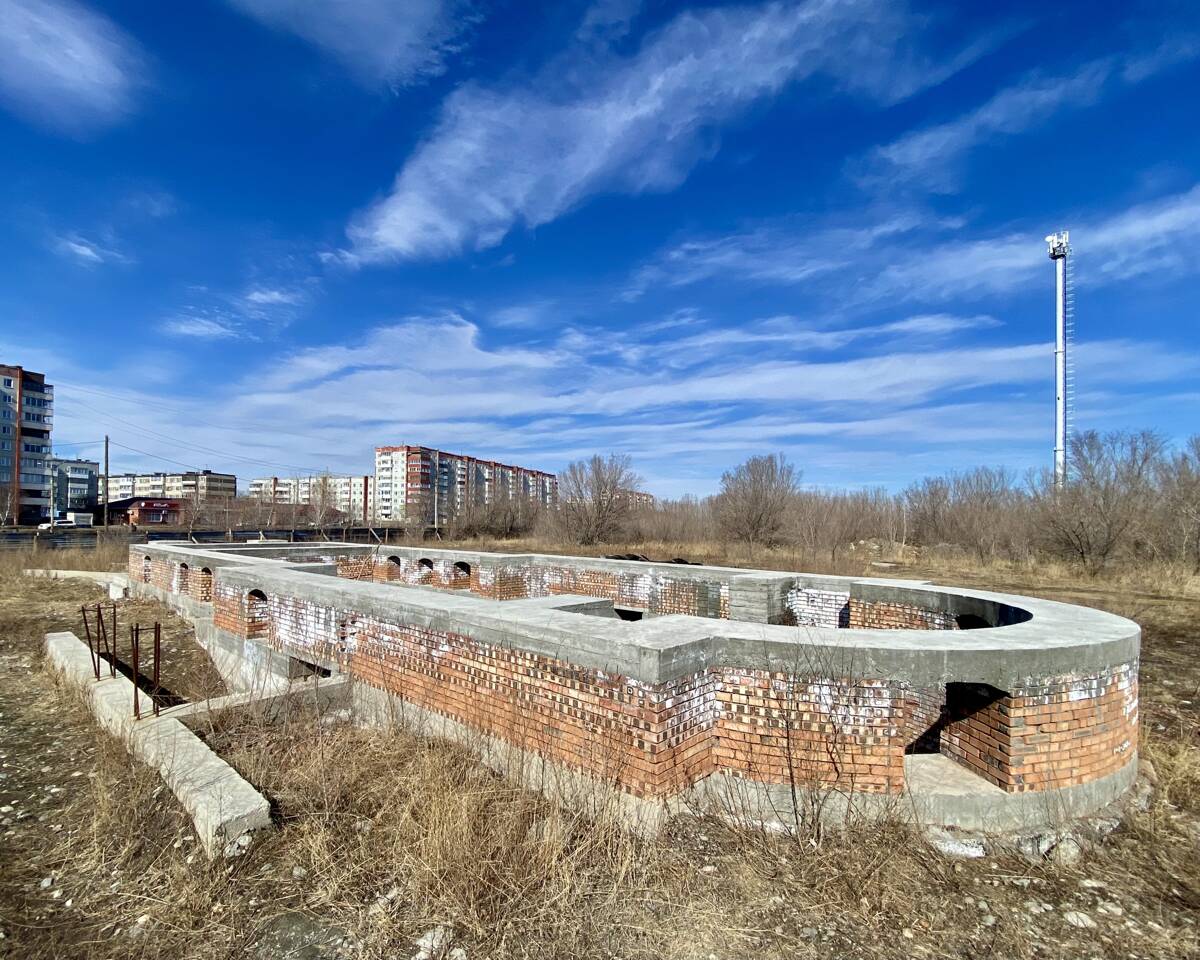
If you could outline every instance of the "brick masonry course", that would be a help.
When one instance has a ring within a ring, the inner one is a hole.
[[[1008,795],[1073,791],[1071,809],[1101,806],[1122,789],[1136,760],[1138,627],[1124,618],[1063,604],[904,582],[577,558],[331,544],[301,549],[158,544],[130,549],[130,581],[167,596],[182,594],[210,610],[214,629],[240,641],[257,640],[280,654],[325,666],[427,712],[645,800],[668,800],[717,775],[744,782],[896,796],[904,792],[906,755],[936,751]],[[640,623],[616,619],[614,606],[644,614]]]

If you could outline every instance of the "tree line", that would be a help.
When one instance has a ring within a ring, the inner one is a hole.
[[[947,547],[968,553],[981,563],[1051,557],[1070,561],[1094,575],[1109,566],[1142,562],[1167,563],[1192,574],[1200,573],[1200,434],[1175,450],[1156,432],[1079,433],[1068,442],[1066,481],[1060,485],[1049,470],[1019,476],[1004,467],[983,467],[924,478],[895,493],[883,489],[827,490],[804,487],[802,471],[781,454],[754,456],[723,474],[717,495],[639,504],[631,494],[642,486],[627,455],[596,456],[571,464],[560,477],[559,510],[545,514],[530,510],[515,523],[504,523],[505,535],[540,533],[565,542],[584,544],[662,542],[685,545],[718,541],[743,544],[751,559],[757,549],[791,547],[835,562],[851,544],[869,539],[900,546]],[[497,533],[484,523],[470,534]]]

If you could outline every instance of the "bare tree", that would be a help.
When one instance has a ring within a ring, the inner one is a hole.
[[[309,479],[309,510],[313,524],[323,538],[325,535],[325,528],[337,514],[337,506],[335,493],[330,475],[326,472]]]
[[[1013,474],[1005,468],[979,467],[966,472],[952,475],[950,486],[950,507],[948,520],[952,541],[973,550],[980,563],[986,563],[994,559],[1001,542],[1012,534],[1012,521],[1016,498]]]
[[[1148,515],[1155,498],[1154,482],[1166,445],[1161,437],[1149,430],[1136,433],[1116,432],[1102,435],[1090,430],[1072,438],[1068,450],[1068,482],[1059,489],[1048,475],[1043,475],[1035,494],[1043,531],[1052,548],[1079,561],[1093,576],[1120,550],[1131,545],[1139,526]]]
[[[641,478],[633,472],[629,456],[612,453],[606,458],[599,455],[571,463],[559,477],[560,521],[567,535],[579,544],[591,544],[611,541],[619,536],[631,512],[630,493],[641,488]]]
[[[929,545],[947,542],[951,539],[949,517],[951,506],[951,482],[945,477],[927,477],[910,485],[900,496],[904,502],[913,538],[919,543]]]
[[[752,457],[722,476],[720,493],[715,499],[714,506],[718,524],[726,536],[746,543],[752,557],[755,544],[770,545],[777,541],[783,529],[787,511],[798,490],[800,475],[782,453]]]
[[[1190,438],[1183,451],[1165,460],[1160,467],[1158,480],[1162,494],[1161,503],[1164,515],[1160,525],[1164,546],[1177,558],[1190,566],[1192,573],[1200,573],[1200,434]]]

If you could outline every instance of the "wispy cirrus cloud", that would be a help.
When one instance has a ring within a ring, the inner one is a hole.
[[[898,183],[912,183],[934,192],[954,192],[960,186],[963,160],[971,150],[997,138],[1018,134],[1044,124],[1061,111],[1094,106],[1113,90],[1141,82],[1169,68],[1200,56],[1200,38],[1183,36],[1171,39],[1150,52],[1123,57],[1111,56],[1084,63],[1068,74],[1052,75],[1039,71],[1028,75],[1015,84],[1001,90],[977,108],[949,121],[913,131],[851,163],[849,168],[862,185],[894,190]]]
[[[166,319],[161,326],[162,331],[174,336],[204,340],[218,340],[236,338],[245,335],[235,320],[214,315],[205,315],[197,313],[183,313]]]
[[[407,0],[403,4],[387,0],[228,0],[231,5],[271,28],[289,31],[340,61],[356,78],[369,85],[386,84],[395,87],[408,86],[444,72],[447,58],[456,51],[464,30],[474,21],[465,2],[458,0]]]
[[[261,306],[276,306],[283,305],[294,306],[303,302],[305,298],[304,293],[297,290],[263,287],[259,287],[248,291],[243,298],[246,303]]]
[[[1005,293],[1030,280],[1045,264],[1044,230],[1027,230],[978,239],[889,250],[877,265],[879,270],[856,291],[863,300],[892,299],[942,301],[958,297],[990,296]],[[1200,274],[1200,184],[1187,191],[1138,204],[1102,217],[1080,217],[1071,224],[1072,243],[1083,259],[1089,284],[1096,286],[1154,273],[1160,279]]]
[[[716,237],[697,237],[672,245],[635,270],[621,296],[634,300],[652,289],[686,287],[712,281],[803,287],[806,293],[835,299],[841,309],[854,309],[881,301],[939,303],[958,298],[995,297],[1029,282],[1046,263],[1044,236],[1055,223],[980,235],[968,233],[961,221],[871,213],[852,226],[832,226],[826,221],[789,220],[772,226]],[[1163,278],[1200,274],[1200,184],[1191,189],[1102,214],[1080,214],[1069,219],[1073,243],[1085,262],[1090,284],[1104,284],[1151,273]]]
[[[201,340],[220,340],[238,337],[253,340],[265,339],[275,334],[292,322],[301,307],[309,301],[309,291],[299,287],[264,285],[252,286],[238,293],[216,291],[199,284],[189,290],[189,304],[167,317],[160,325],[160,330],[168,335]]]
[[[931,223],[915,211],[879,214],[867,221],[847,226],[824,224],[816,228],[810,223],[769,225],[725,236],[688,239],[664,250],[652,261],[637,269],[621,293],[623,300],[636,300],[652,287],[683,288],[718,276],[740,278],[747,282],[783,285],[795,285],[844,268],[886,239],[911,233]]]
[[[108,18],[75,0],[0,0],[0,100],[9,110],[36,125],[73,136],[84,136],[119,121],[132,111],[139,86],[144,82],[147,62],[137,43]]]
[[[783,449],[804,464],[811,480],[830,483],[905,482],[915,474],[986,462],[1005,444],[1021,449],[1047,432],[1047,409],[1037,388],[1050,378],[1051,343],[1016,341],[966,346],[949,330],[991,324],[989,317],[920,314],[883,322],[871,337],[876,353],[855,356],[845,344],[821,355],[775,338],[695,347],[703,366],[679,367],[651,362],[637,353],[595,353],[595,337],[564,337],[542,345],[514,347],[455,313],[408,316],[353,337],[299,349],[256,343],[258,363],[243,376],[211,387],[191,381],[182,391],[175,377],[155,386],[135,377],[136,386],[106,388],[103,397],[61,389],[58,429],[66,436],[87,438],[143,425],[157,437],[129,442],[152,455],[255,475],[272,471],[266,464],[309,464],[345,472],[369,472],[374,443],[423,442],[554,470],[581,456],[609,449],[630,453],[660,495],[711,492],[722,469],[757,451]],[[1088,386],[1088,422],[1102,427],[1149,389],[1186,395],[1200,372],[1200,354],[1152,340],[1082,341],[1078,353],[1079,376]],[[179,336],[221,344],[246,334],[224,326],[220,314],[178,316]],[[804,325],[792,317],[750,325],[749,334],[778,338]],[[0,338],[0,351],[32,358],[68,354]],[[59,379],[85,385],[96,382],[96,371],[75,371],[68,359]],[[251,469],[195,450],[194,444],[257,461]],[[627,336],[647,349],[668,349],[643,327]],[[913,329],[935,331],[918,344],[912,343]],[[693,320],[719,334],[716,321]],[[688,335],[703,333],[685,322]]]
[[[674,189],[713,148],[711,133],[722,123],[754,103],[805,77],[822,76],[836,89],[889,104],[947,76],[982,51],[978,45],[936,61],[913,47],[910,17],[900,4],[861,0],[838,3],[810,0],[799,4],[772,3],[683,13],[649,36],[633,56],[564,54],[528,83],[505,88],[466,83],[447,98],[438,125],[403,165],[388,196],[357,217],[347,230],[353,246],[345,257],[356,262],[447,257],[464,251],[496,246],[513,228],[547,224],[601,191],[636,194]]]
[[[86,266],[97,266],[107,263],[115,263],[126,264],[132,262],[132,258],[122,252],[110,241],[103,242],[88,238],[78,233],[72,232],[66,234],[54,236],[51,241],[51,247],[58,255]]]

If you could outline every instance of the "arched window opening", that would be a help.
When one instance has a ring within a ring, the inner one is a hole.
[[[150,583],[151,579],[152,560],[149,555],[143,556],[142,569],[142,583]]]
[[[185,594],[188,593],[189,581],[189,565],[186,563],[181,563],[178,565],[177,580],[177,592]]]
[[[469,586],[471,574],[471,565],[464,561],[454,562],[452,570],[453,585],[463,587]]]
[[[418,581],[421,583],[427,583],[432,580],[434,571],[434,565],[432,560],[428,558],[422,558],[418,560]]]
[[[248,593],[246,599],[246,638],[258,639],[267,637],[269,632],[269,605],[266,595],[260,590],[255,589]]]
[[[196,598],[202,602],[211,602],[212,598],[212,572],[210,568],[202,567],[199,573],[197,584]]]

